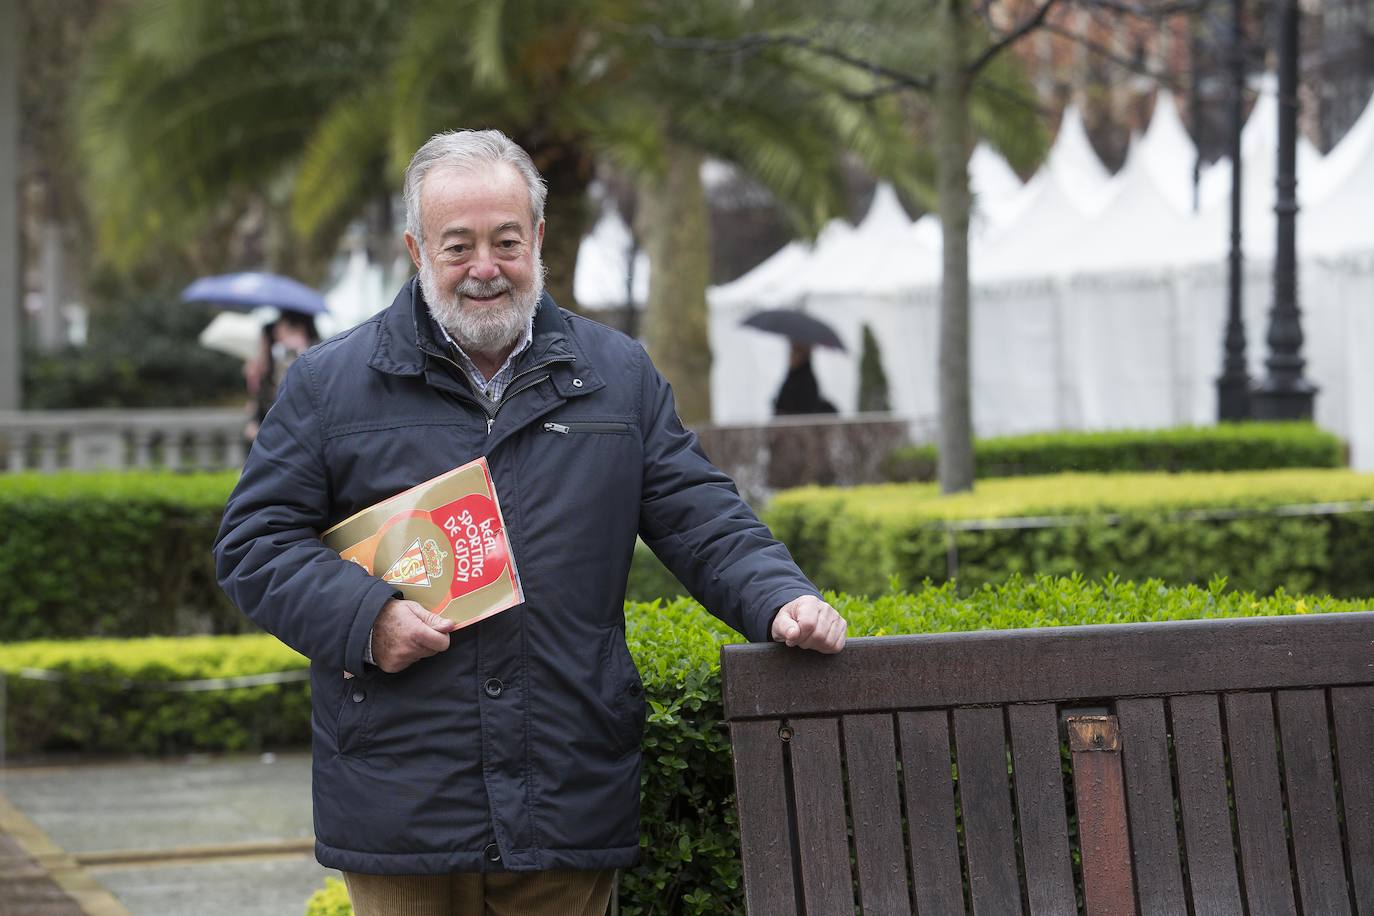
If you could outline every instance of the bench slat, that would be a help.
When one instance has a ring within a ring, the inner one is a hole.
[[[948,717],[944,711],[904,712],[898,716],[903,778],[914,893],[917,911],[922,916],[966,916],[961,865],[956,828]]]
[[[1141,914],[1186,913],[1178,840],[1174,811],[1173,791],[1163,701],[1159,699],[1120,700],[1116,706],[1122,737],[1123,759],[1139,907]]]
[[[998,708],[959,708],[954,711],[954,725],[958,771],[958,778],[973,916],[1000,916],[1020,910],[1021,892],[1017,874],[1017,864],[1006,754],[1006,741],[1002,710]]]
[[[908,709],[1078,700],[1095,697],[1121,697],[1370,684],[1374,679],[1370,665],[1370,643],[1374,638],[1374,611],[1285,617],[1163,622],[852,639],[840,654],[794,653],[779,645],[729,645],[723,653],[725,713],[728,719],[847,714]],[[808,690],[771,690],[778,683],[807,683]]]
[[[850,716],[843,720],[845,754],[862,912],[866,914],[911,914],[901,823],[893,716],[889,715]]]
[[[792,829],[788,822],[790,803],[785,784],[784,759],[778,721],[731,722],[730,728],[733,758],[747,909],[751,916],[794,916],[798,912],[793,865]]]
[[[1266,692],[1225,695],[1224,708],[1232,772],[1237,824],[1246,898],[1251,916],[1296,916],[1295,903],[1284,823],[1272,695]]]
[[[1278,691],[1277,704],[1297,877],[1303,912],[1335,916],[1350,913],[1350,903],[1335,805],[1333,773],[1325,694],[1322,690]]]
[[[1218,699],[1213,695],[1171,697],[1170,704],[1179,797],[1192,899],[1197,916],[1243,916],[1229,811]]]
[[[855,903],[848,842],[838,719],[794,719],[789,723],[793,732],[790,747],[803,890],[806,912],[820,914],[853,912]]]
[[[1077,916],[1069,849],[1065,797],[1063,787],[1057,710],[1054,704],[1013,705],[1007,710],[1011,733],[1017,806],[1028,899],[1032,916]]]
[[[1351,880],[1359,913],[1363,916],[1374,916],[1374,687],[1336,688],[1331,691],[1349,855],[1352,872]]]

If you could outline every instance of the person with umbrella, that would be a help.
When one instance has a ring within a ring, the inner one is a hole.
[[[794,342],[791,346],[789,358],[789,370],[774,400],[774,411],[777,416],[819,414],[833,414],[838,412],[836,406],[822,396],[811,363],[812,347]]]
[[[838,413],[836,406],[822,396],[811,363],[811,354],[814,346],[825,346],[844,351],[843,343],[833,329],[819,320],[798,310],[788,309],[776,309],[759,312],[744,321],[744,326],[785,336],[791,343],[788,372],[774,400],[774,411],[777,416]]]
[[[253,355],[244,361],[243,373],[249,397],[247,408],[250,415],[244,430],[245,439],[252,443],[262,422],[275,400],[278,388],[287,370],[300,354],[321,340],[314,317],[327,311],[325,300],[318,292],[290,278],[262,272],[247,272],[206,277],[197,280],[182,292],[182,301],[198,301],[215,303],[230,309],[255,311],[267,306],[275,310],[273,317],[263,323]]]
[[[279,387],[287,371],[297,358],[310,347],[321,341],[313,316],[293,310],[282,310],[277,318],[263,326],[258,356],[252,365],[254,377],[248,381],[254,416],[245,427],[245,436],[250,443],[256,438],[257,431],[276,398]],[[245,377],[249,378],[249,368],[245,366]]]

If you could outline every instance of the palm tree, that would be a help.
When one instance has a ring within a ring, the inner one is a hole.
[[[225,221],[256,199],[279,230],[267,254],[283,269],[311,262],[382,189],[395,188],[411,152],[432,133],[455,126],[497,126],[531,151],[550,188],[545,256],[555,299],[574,308],[571,280],[596,158],[604,155],[642,175],[661,172],[668,140],[732,158],[793,207],[804,230],[837,211],[842,136],[801,145],[761,101],[741,108],[742,91],[703,100],[712,82],[705,66],[664,66],[646,27],[741,29],[745,10],[731,0],[697,4],[656,3],[652,0],[229,0],[142,0],[121,9],[92,49],[80,108],[82,151],[103,249],[115,261],[131,265],[161,244],[195,238],[197,229]],[[777,69],[753,91],[765,95],[779,85]],[[657,265],[668,269],[674,253],[666,251]]]

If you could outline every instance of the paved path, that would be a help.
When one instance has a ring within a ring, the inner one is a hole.
[[[306,899],[333,873],[314,862],[307,753],[286,755],[193,757],[170,760],[47,766],[12,766],[0,771],[0,916],[301,916]]]

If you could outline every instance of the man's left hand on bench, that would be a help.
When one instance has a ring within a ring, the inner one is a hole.
[[[772,639],[790,646],[827,653],[837,653],[845,646],[847,622],[833,607],[817,596],[807,595],[795,599],[782,607],[775,616],[771,628]]]

